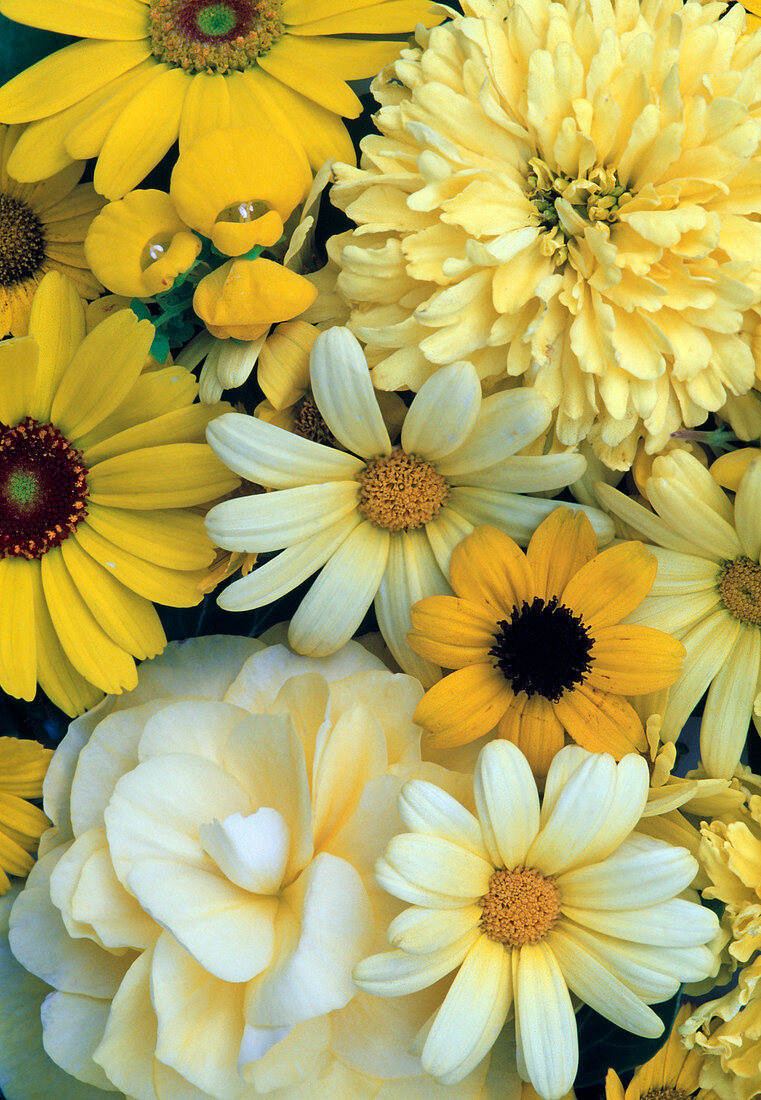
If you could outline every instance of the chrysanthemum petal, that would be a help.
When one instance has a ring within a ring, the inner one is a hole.
[[[413,400],[402,427],[401,444],[405,451],[435,462],[460,447],[470,434],[477,420],[482,401],[481,386],[477,373],[470,362],[459,362],[440,369],[425,382]]]
[[[563,589],[560,602],[581,617],[593,636],[596,629],[617,624],[627,615],[636,609],[651,589],[657,570],[657,561],[640,542],[627,542],[604,550],[575,573]]]
[[[592,687],[616,694],[631,696],[659,691],[675,682],[680,674],[685,651],[681,643],[661,631],[643,626],[616,625],[597,628],[590,654],[592,666],[585,680]]]
[[[4,691],[13,696],[32,701],[36,692],[36,678],[37,660],[31,565],[24,558],[8,556],[0,560],[0,606],[2,610],[2,622],[0,626],[0,681]]]
[[[547,427],[551,418],[550,406],[538,390],[525,388],[513,390],[491,395],[483,400],[474,428],[462,444],[437,462],[437,468],[443,474],[463,474],[494,466],[533,442]]]
[[[701,946],[711,941],[718,931],[718,920],[711,910],[681,898],[676,898],[655,906],[626,910],[596,910],[562,905],[562,914],[584,927],[624,940],[664,947],[694,947]]]
[[[611,753],[617,761],[628,753],[646,751],[646,740],[642,723],[632,705],[623,697],[598,690],[587,683],[582,683],[564,693],[554,705],[556,714],[566,730],[577,743],[589,751]]]
[[[357,510],[358,486],[356,482],[332,482],[327,484],[309,485],[225,501],[211,509],[206,518],[207,532],[214,543],[227,549],[251,552],[278,550],[315,535]]]
[[[499,1036],[512,1001],[512,973],[510,952],[501,944],[482,935],[468,953],[460,967],[428,1034],[421,1056],[424,1069],[444,1084],[453,1085],[463,1080],[489,1052]]]
[[[27,413],[41,422],[49,422],[53,400],[62,376],[85,336],[85,316],[83,302],[72,283],[57,272],[49,272],[40,283],[33,300],[29,322],[29,332],[37,341],[40,354],[34,399]]]
[[[563,592],[568,582],[597,552],[597,543],[593,529],[585,513],[564,508],[559,508],[538,526],[529,543],[526,555],[533,574],[536,594],[546,600]]]
[[[538,1093],[549,1100],[559,1100],[571,1087],[578,1067],[578,1044],[576,1023],[568,989],[557,961],[546,942],[520,947],[514,979],[514,996],[517,1015],[520,1021],[520,1043],[528,1076]]]
[[[94,185],[97,191],[112,200],[117,199],[136,186],[160,160],[178,138],[183,101],[193,77],[181,68],[158,66],[156,76],[133,97],[113,125],[104,142],[95,168]]]
[[[489,609],[470,600],[445,595],[429,596],[412,605],[410,613],[412,628],[408,636],[410,644],[417,653],[445,668],[456,669],[475,663],[487,663],[490,650],[494,644],[494,636],[497,630],[496,614],[492,614]]]
[[[494,728],[512,699],[512,690],[502,675],[487,664],[476,664],[455,671],[431,687],[417,706],[413,716],[414,721],[431,732],[431,743],[439,747],[451,747],[466,744],[484,735]]]
[[[398,804],[400,816],[409,829],[415,832],[448,839],[485,860],[489,858],[484,842],[480,825],[476,817],[443,789],[425,780],[411,780],[402,787]]]
[[[755,624],[742,624],[731,652],[713,679],[704,708],[700,730],[700,758],[707,775],[730,778],[734,774],[746,743],[748,721],[753,712],[754,700],[758,690],[758,680],[761,669],[761,637]]]
[[[531,602],[535,592],[534,578],[525,555],[513,539],[497,528],[482,525],[457,546],[452,554],[450,565],[450,582],[458,596],[475,604],[485,605],[501,618],[509,617],[514,607],[519,606],[525,601]]]
[[[699,622],[681,638],[687,652],[682,674],[670,691],[661,729],[661,740],[675,741],[696,704],[730,656],[739,636],[741,623],[722,607]]]
[[[290,645],[298,652],[313,656],[324,656],[337,650],[354,634],[375,597],[386,567],[389,551],[389,533],[365,521],[352,530],[339,546],[323,568],[292,618],[288,635]]]
[[[562,925],[548,933],[547,944],[556,958],[568,987],[586,1004],[615,1025],[635,1034],[653,1038],[663,1033],[664,1026],[663,1021],[600,962],[591,952],[587,951],[565,934]]]
[[[333,434],[348,450],[365,458],[391,454],[390,439],[375,395],[364,355],[356,338],[346,329],[335,327],[321,334],[314,343],[310,358],[312,392],[323,418]]]
[[[523,863],[539,829],[539,798],[532,772],[525,757],[516,746],[505,740],[496,740],[486,745],[479,756],[474,777],[474,797],[485,843],[495,866],[511,869]]]
[[[356,966],[353,973],[355,983],[365,992],[383,996],[403,996],[430,986],[459,966],[468,951],[482,934],[479,929],[474,929],[453,944],[426,955],[411,955],[399,949],[367,957]]]
[[[374,605],[379,628],[393,657],[404,671],[417,677],[424,687],[430,686],[440,675],[437,661],[410,644],[410,607],[423,598],[450,591],[450,586],[437,564],[424,530],[399,531],[390,538],[387,565],[374,600]]]
[[[207,439],[214,452],[228,467],[247,480],[273,488],[280,489],[327,481],[351,481],[363,468],[363,462],[351,455],[298,436],[254,417],[231,411],[215,418],[207,429]]]

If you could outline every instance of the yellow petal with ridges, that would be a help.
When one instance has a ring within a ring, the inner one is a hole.
[[[103,536],[86,522],[79,526],[74,536],[82,547],[86,551],[126,586],[151,601],[177,607],[195,606],[202,600],[202,592],[199,586],[208,576],[208,570],[180,571],[141,559]]]
[[[0,627],[0,685],[9,695],[31,701],[36,694],[37,676],[37,665],[31,563],[20,557],[7,557],[0,560],[0,606],[2,610],[2,623]]]
[[[535,593],[535,584],[530,565],[517,543],[502,531],[490,526],[479,526],[455,547],[450,561],[450,582],[458,596],[491,609],[501,618],[509,617],[514,606],[520,606],[523,601],[531,601]]]
[[[85,464],[90,467],[109,458],[146,448],[179,443],[203,443],[207,424],[230,407],[222,404],[208,405],[195,404],[154,418],[108,438],[84,452]]]
[[[214,546],[206,533],[203,515],[187,510],[136,511],[104,507],[89,500],[87,522],[98,534],[142,560],[158,563],[171,570],[199,570],[211,565],[215,556]]]
[[[127,395],[110,416],[77,440],[80,449],[87,450],[99,443],[151,419],[190,405],[197,393],[198,385],[194,376],[188,369],[176,365],[142,374]]]
[[[657,560],[641,542],[626,542],[604,550],[581,568],[567,583],[560,597],[560,602],[581,618],[593,637],[596,629],[617,624],[638,607],[652,587],[657,571]]]
[[[89,497],[96,503],[118,508],[133,508],[142,510],[189,507],[205,503],[227,494],[240,484],[239,478],[228,470],[205,443],[172,443],[116,455],[96,464],[88,472]]]
[[[0,89],[0,118],[6,122],[23,122],[48,117],[71,106],[146,59],[152,53],[148,41],[99,42],[86,40],[75,43],[60,50],[20,73]],[[22,160],[17,158],[9,168],[14,174],[14,178],[25,179]],[[70,77],[75,72],[76,80]]]
[[[436,683],[425,695],[416,708],[412,720],[431,732],[431,743],[438,747],[451,747],[466,744],[484,735],[495,727],[513,698],[512,690],[500,672],[494,670],[489,664],[476,664],[457,670]]]
[[[411,607],[412,630],[408,634],[408,641],[415,652],[445,668],[455,669],[476,663],[487,663],[489,650],[494,645],[494,636],[497,630],[496,616],[491,614],[489,609],[468,600],[444,595],[436,595],[420,600]]]
[[[683,644],[660,630],[638,625],[618,625],[600,628],[596,631],[590,655],[592,666],[585,679],[590,686],[619,695],[630,695],[648,694],[671,686],[679,676],[686,651]]]
[[[188,149],[203,135],[231,125],[230,99],[227,84],[227,77],[220,73],[195,72],[192,77],[183,103],[179,128],[179,143],[181,151]]]
[[[39,355],[39,348],[33,336],[21,337],[0,342],[0,423],[10,426],[15,426],[31,412],[36,381]]]
[[[62,375],[85,336],[85,316],[83,303],[72,282],[56,272],[49,272],[42,280],[34,296],[29,321],[29,332],[37,341],[39,348],[39,361],[35,392],[29,415],[42,422],[50,422],[52,404]]]
[[[319,35],[401,33],[409,32],[421,21],[429,27],[441,22],[442,17],[424,0],[417,2],[406,0],[385,0],[380,3],[376,3],[343,13],[314,18],[317,13],[312,11],[310,20],[298,23],[289,28],[289,33],[297,35]],[[356,76],[348,75],[340,65],[338,70],[344,79],[351,80],[374,75],[390,61],[396,59],[400,52],[400,42],[381,42],[334,39],[330,40],[343,45],[345,41],[356,49],[357,58],[349,72],[357,72]],[[385,47],[385,51],[379,51],[379,46]],[[389,55],[383,60],[383,52]],[[374,51],[367,48],[376,46]],[[390,47],[396,47],[393,53]]]
[[[350,137],[340,117],[331,111],[320,106],[279,80],[272,77],[260,67],[244,75],[253,86],[258,97],[265,97],[268,110],[277,121],[277,128],[286,134],[291,142],[302,146],[314,171],[322,167],[326,160],[334,158],[351,165],[355,164],[356,157]]]
[[[272,77],[332,113],[346,117],[357,118],[362,110],[361,101],[340,76],[310,64],[309,42],[289,36],[282,36],[268,52],[257,59],[257,66]]]
[[[641,721],[629,702],[620,696],[601,691],[585,683],[564,692],[560,699],[553,704],[556,715],[569,735],[583,748],[592,753],[610,753],[617,761],[628,753],[647,752],[647,742]]]
[[[139,377],[155,335],[153,325],[147,320],[139,321],[131,310],[120,310],[96,326],[83,340],[61,378],[52,402],[51,417],[57,428],[75,442],[111,414],[126,396]]]
[[[137,683],[137,672],[133,658],[114,642],[99,625],[87,606],[67,569],[61,552],[57,549],[48,553],[41,561],[42,582],[46,601],[55,630],[65,654],[80,674],[103,691],[117,693],[134,688]]]
[[[137,0],[99,0],[96,8],[87,0],[36,0],[31,8],[28,0],[3,0],[0,9],[6,17],[30,26],[80,38],[134,40],[148,37],[149,27],[145,4]]]
[[[531,538],[526,553],[534,577],[537,595],[546,600],[563,592],[567,583],[597,552],[597,543],[591,523],[583,512],[559,508],[538,526]]]
[[[97,156],[110,129],[130,101],[156,74],[157,66],[155,57],[151,56],[81,102],[87,109],[76,124],[67,127],[63,142],[66,152],[77,161],[89,159]]]
[[[262,390],[275,410],[287,409],[302,397],[309,385],[309,360],[311,349],[319,333],[318,329],[299,320],[292,320],[278,324],[262,347],[257,364],[257,379]]]
[[[519,692],[498,723],[497,730],[498,736],[515,744],[527,758],[533,774],[539,783],[543,784],[552,761],[565,744],[564,729],[555,712],[552,702],[539,695],[529,697],[523,692]]]

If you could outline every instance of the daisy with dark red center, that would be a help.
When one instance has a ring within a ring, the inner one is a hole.
[[[277,134],[305,152],[314,170],[333,157],[354,164],[354,151],[341,117],[358,117],[362,104],[346,82],[372,76],[399,55],[402,43],[378,36],[411,32],[419,22],[432,27],[445,17],[426,0],[108,0],[0,0],[0,13],[21,23],[83,38],[20,74],[0,90],[0,120],[33,123],[14,154],[12,169],[19,179],[31,182],[51,173],[50,165],[98,156],[94,188],[114,200],[136,186],[179,138],[181,152],[205,131],[255,122],[265,131]]]
[[[119,692],[136,686],[135,658],[154,657],[167,643],[152,601],[178,607],[200,603],[202,584],[215,551],[205,533],[202,510],[193,510],[231,491],[239,482],[214,456],[202,437],[207,423],[227,407],[192,405],[197,387],[191,374],[178,366],[142,373],[154,335],[153,326],[128,310],[117,311],[85,335],[84,307],[73,285],[55,272],[44,278],[31,305],[30,336],[0,343],[0,604],[0,686],[11,695],[32,700],[38,683],[54,702],[71,715],[93,706],[103,692]]]

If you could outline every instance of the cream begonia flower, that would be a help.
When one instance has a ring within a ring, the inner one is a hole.
[[[687,651],[680,678],[670,691],[661,729],[662,739],[674,742],[705,690],[709,690],[701,721],[700,756],[708,776],[730,778],[739,762],[751,717],[759,729],[761,720],[754,710],[761,686],[761,464],[760,460],[750,464],[732,501],[698,460],[681,450],[655,460],[652,475],[645,484],[652,512],[606,484],[598,483],[595,490],[603,506],[626,525],[627,531],[646,540],[658,560],[658,572],[652,589],[638,609],[624,620],[661,629],[681,640]]]
[[[560,443],[574,446],[587,436],[602,460],[619,470],[630,467],[640,436],[650,451],[659,451],[680,425],[694,426],[757,383],[751,340],[761,299],[760,142],[761,36],[748,36],[742,7],[667,0],[635,5],[606,0],[557,4],[549,0],[464,0],[464,16],[429,31],[418,27],[418,48],[406,51],[372,85],[381,108],[374,118],[380,133],[363,139],[362,169],[337,164],[331,198],[359,227],[338,238],[339,290],[352,308],[349,325],[366,345],[376,387],[416,389],[443,364],[470,357],[487,385],[508,375],[544,392],[556,414],[555,429]]]
[[[172,644],[160,658],[143,666],[135,691],[106,701],[72,725],[52,760],[45,787],[45,808],[55,827],[44,836],[38,861],[10,916],[10,945],[18,962],[52,988],[42,1011],[43,1042],[50,1060],[86,1085],[132,1097],[254,1100],[273,1091],[279,1100],[308,1100],[316,1095],[457,1100],[486,1098],[484,1066],[460,1090],[428,1091],[419,1059],[407,1051],[443,989],[391,1003],[361,993],[351,980],[351,969],[367,951],[381,948],[385,924],[401,908],[374,882],[373,863],[401,824],[395,804],[405,779],[428,778],[467,798],[467,777],[420,761],[420,732],[411,717],[422,688],[409,677],[394,675],[357,642],[327,660],[309,660],[252,639],[219,637]]]
[[[719,929],[715,914],[681,895],[695,875],[696,862],[687,851],[640,835],[635,830],[647,798],[648,768],[643,758],[630,753],[617,764],[609,754],[589,753],[577,746],[566,746],[552,759],[542,806],[527,759],[513,743],[499,739],[483,747],[474,775],[475,816],[446,792],[423,780],[404,785],[398,811],[410,831],[393,837],[376,866],[376,879],[393,895],[412,904],[391,923],[388,934],[394,950],[363,960],[353,973],[360,988],[379,995],[400,996],[426,988],[457,968],[457,974],[437,1013],[419,1037],[423,1067],[445,1085],[465,1078],[490,1050],[513,1007],[519,1070],[545,1100],[556,1100],[571,1087],[578,1067],[577,1032],[570,992],[618,1026],[648,1038],[662,1034],[664,1024],[648,1005],[672,997],[682,981],[704,977],[713,967],[713,953],[705,946]]]
[[[316,338],[311,355],[311,390],[322,419],[345,452],[304,439],[254,417],[234,413],[218,419],[207,439],[219,458],[242,477],[278,491],[224,502],[211,510],[207,529],[217,545],[233,550],[285,552],[228,587],[217,600],[226,610],[246,610],[270,603],[322,569],[292,618],[288,641],[297,651],[312,655],[330,654],[353,635],[373,601],[382,634],[399,666],[429,684],[439,677],[438,667],[414,653],[407,641],[412,603],[426,596],[451,592],[447,578],[452,548],[479,523],[489,523],[505,530],[525,545],[536,526],[555,508],[554,502],[517,495],[523,492],[558,489],[576,479],[584,469],[584,458],[577,454],[522,457],[517,453],[546,429],[551,414],[546,401],[537,391],[508,391],[483,399],[477,373],[470,363],[454,363],[431,379],[415,398],[405,418],[399,447],[392,446],[359,344],[347,330],[334,328]],[[607,541],[613,533],[600,512],[588,510],[599,541]]]

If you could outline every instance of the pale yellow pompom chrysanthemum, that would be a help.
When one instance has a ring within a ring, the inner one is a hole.
[[[381,134],[364,138],[362,170],[338,165],[332,198],[359,226],[334,240],[329,253],[339,264],[338,288],[352,308],[349,326],[365,343],[377,388],[417,388],[438,368],[457,359],[471,359],[487,387],[508,376],[539,389],[553,405],[558,442],[572,446],[587,437],[602,460],[618,470],[630,467],[641,436],[650,452],[661,450],[679,425],[693,426],[752,388],[756,377],[751,345],[761,293],[761,225],[750,216],[761,207],[761,152],[758,119],[761,35],[748,35],[742,7],[665,0],[648,3],[577,0],[468,0],[464,17],[418,35],[418,46],[386,69],[373,88],[382,108],[375,118]]]
[[[648,1005],[672,997],[681,981],[700,979],[712,971],[713,953],[706,945],[718,931],[717,917],[684,894],[698,865],[685,849],[640,835],[635,829],[648,797],[648,768],[643,758],[629,753],[617,765],[611,756],[567,745],[551,761],[542,805],[526,758],[514,744],[498,739],[484,746],[476,765],[473,790],[477,817],[438,786],[414,779],[402,788],[398,812],[410,831],[393,837],[376,866],[376,878],[391,894],[411,904],[388,927],[393,950],[364,959],[353,972],[360,989],[384,996],[401,996],[428,987],[456,969],[457,973],[438,1011],[420,1037],[422,1066],[443,1084],[454,1084],[472,1071],[492,1048],[512,1008],[520,1071],[545,1100],[557,1100],[571,1087],[578,1067],[577,1029],[569,990],[617,1026],[643,1036],[657,1037],[664,1024]]]

